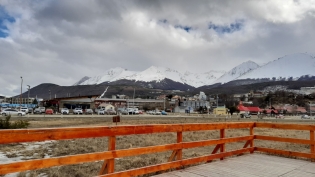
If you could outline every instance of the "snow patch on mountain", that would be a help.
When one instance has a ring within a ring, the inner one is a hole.
[[[236,79],[250,79],[267,78],[271,79],[275,78],[277,80],[283,80],[284,78],[287,80],[291,78],[291,79],[296,80],[305,75],[314,76],[315,66],[315,57],[309,54],[305,53],[300,53],[296,54],[293,54],[282,57],[268,63],[254,70],[252,70],[241,76]]]
[[[87,85],[100,84],[104,82],[110,82],[122,79],[126,79],[127,77],[136,73],[135,71],[129,71],[126,69],[119,67],[115,67],[117,68],[112,68],[106,71],[105,70],[105,74],[98,76],[92,77],[77,85]]]
[[[165,79],[166,78],[179,82],[184,83],[181,78],[182,76],[182,74],[175,70],[168,68],[152,66],[147,69],[141,72],[139,72],[127,77],[126,79],[130,80],[141,81],[149,82],[154,81],[159,82]]]
[[[211,70],[211,71],[203,73],[195,73],[185,72],[185,73],[182,79],[183,79],[183,81],[189,85],[196,87],[204,86],[205,85],[209,85],[213,84],[215,80],[219,78],[221,75],[225,73],[225,71],[215,71]]]
[[[79,81],[74,84],[73,85],[73,86],[82,84],[83,83],[89,79],[91,78],[87,76],[84,76],[84,77],[79,80]]]
[[[213,82],[214,83],[221,83],[223,84],[230,81],[234,80],[239,77],[252,70],[254,70],[260,66],[256,63],[252,61],[247,61],[235,67],[228,72],[223,75],[218,79]]]

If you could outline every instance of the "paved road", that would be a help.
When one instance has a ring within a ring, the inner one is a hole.
[[[277,119],[274,117],[265,117],[261,119],[254,115],[250,118],[239,118],[239,116],[235,115],[231,116],[233,117],[227,116],[219,116],[203,114],[189,114],[191,115],[184,114],[180,114],[158,115],[152,115],[144,114],[142,115],[122,115],[122,119],[146,119],[150,118],[155,119],[153,118],[164,119],[170,119],[168,118],[177,119],[183,119],[181,118],[190,119],[210,119],[222,121],[223,120],[234,121],[232,120],[239,121],[263,121],[284,122],[315,122],[314,116],[310,119],[301,119],[301,116],[286,116],[282,119]],[[110,119],[115,115],[99,115],[95,114],[91,115],[72,115],[74,114],[66,115],[56,114],[52,115],[38,114],[31,114],[21,117],[13,117],[13,119],[22,119],[29,118],[34,119],[51,118],[55,119],[62,118],[62,119],[67,118],[101,118]]]

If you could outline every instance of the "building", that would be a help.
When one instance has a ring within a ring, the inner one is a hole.
[[[204,92],[200,92],[199,96],[199,100],[203,100],[203,101],[207,100],[207,97]]]
[[[9,103],[12,104],[32,104],[34,102],[35,98],[28,98],[12,97],[8,98],[4,97],[2,101],[3,102]]]
[[[201,108],[209,108],[210,106],[209,102],[207,101],[199,100],[197,101],[184,101],[180,102],[180,106],[188,107],[189,108],[190,106],[191,110],[197,110]]]
[[[90,95],[86,96],[81,96],[69,97],[55,98],[47,100],[43,100],[42,105],[42,106],[47,107],[53,107],[57,110],[60,111],[61,108],[64,108],[73,109],[77,107],[84,109],[88,109],[92,108],[93,110],[95,107],[95,105],[94,100],[100,95]]]
[[[145,109],[145,110],[149,109],[153,110],[157,109],[160,110],[164,110],[164,108],[167,108],[168,102],[168,101],[164,99],[160,100],[152,99],[121,99],[103,98],[96,98],[95,101],[95,106],[97,107],[101,104],[103,103],[110,104],[116,107],[117,108],[123,108],[134,107],[140,109]]]
[[[228,115],[229,114],[228,109],[224,106],[220,107],[218,107],[213,109],[213,114],[218,115]]]
[[[254,115],[260,114],[262,111],[259,107],[251,106],[244,106],[242,102],[241,101],[237,107],[240,112],[240,114],[244,113],[248,113]]]
[[[110,104],[103,103],[99,105],[98,108],[101,108],[105,110],[105,111],[110,110],[115,110],[115,106],[114,106]]]
[[[314,93],[315,93],[315,87],[301,87],[300,90],[301,93],[307,95]]]

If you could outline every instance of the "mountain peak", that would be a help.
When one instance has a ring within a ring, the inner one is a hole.
[[[248,79],[246,78],[255,79],[261,78],[278,79],[297,79],[304,75],[309,75],[314,73],[315,65],[315,57],[307,53],[296,53],[294,54],[286,55],[268,63],[239,77],[239,78],[236,79]]]
[[[85,76],[82,78],[77,82],[73,84],[73,86],[78,85],[80,85],[87,80],[91,78],[87,76]]]
[[[259,67],[260,66],[256,63],[250,60],[245,62],[235,67],[223,75],[218,79],[214,82],[217,83],[225,83],[235,79],[245,74],[246,73]]]

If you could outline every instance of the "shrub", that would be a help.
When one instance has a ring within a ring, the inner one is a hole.
[[[10,120],[11,116],[9,115],[10,116],[6,116],[4,120],[2,119],[0,119],[0,129],[16,129],[27,128],[29,126],[29,122],[26,120],[19,120],[14,122],[10,122]]]

